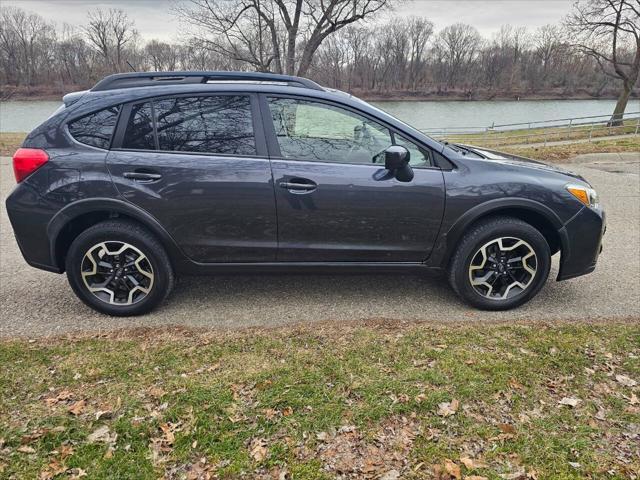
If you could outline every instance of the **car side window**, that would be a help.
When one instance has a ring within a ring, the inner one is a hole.
[[[125,132],[122,144],[122,147],[128,149],[153,150],[156,148],[154,131],[153,109],[150,101],[145,103],[139,104],[133,106],[131,112]]]
[[[129,149],[154,150],[157,148],[162,151],[174,151],[219,154],[226,155],[256,155],[256,148],[250,99],[247,95],[219,95],[217,96],[182,97],[159,99],[133,106],[123,138],[122,148]]]
[[[256,149],[250,100],[248,96],[232,96],[178,97],[158,100],[154,102],[159,149],[166,151],[179,151],[239,155],[256,155]]]
[[[297,99],[269,97],[268,102],[281,154],[284,158],[297,160],[360,164],[371,164],[376,156],[392,144],[390,130],[362,116],[345,109],[323,103]]]
[[[431,159],[430,150],[420,147],[413,142],[398,134],[394,134],[395,144],[406,148],[410,154],[410,159],[409,164],[413,167],[424,167],[434,165]]]
[[[104,149],[109,148],[116,124],[119,112],[121,107],[117,105],[93,113],[82,117],[73,121],[68,124],[68,130],[72,137],[79,142],[88,145]]]

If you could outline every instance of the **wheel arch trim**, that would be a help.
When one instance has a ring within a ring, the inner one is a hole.
[[[107,198],[91,198],[76,201],[66,206],[55,215],[49,222],[46,230],[49,241],[49,246],[52,265],[63,271],[64,265],[58,265],[57,252],[57,242],[60,234],[66,226],[83,215],[100,212],[107,212],[125,215],[138,222],[157,236],[162,245],[166,248],[171,259],[175,261],[177,258],[184,257],[184,253],[172,237],[153,216],[144,210],[126,201]]]
[[[538,201],[520,198],[501,198],[487,201],[472,208],[467,211],[461,216],[457,220],[448,230],[445,235],[446,252],[443,259],[446,264],[461,238],[468,227],[478,220],[484,217],[495,214],[499,214],[508,210],[525,210],[540,215],[551,224],[557,233],[560,240],[560,245],[563,255],[567,253],[569,248],[567,235],[563,228],[564,224],[558,215],[551,209]]]

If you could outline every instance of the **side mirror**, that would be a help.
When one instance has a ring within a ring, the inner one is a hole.
[[[385,168],[391,171],[399,169],[404,167],[409,164],[410,156],[410,152],[405,148],[401,146],[394,145],[389,147],[385,151]]]
[[[405,147],[394,145],[387,148],[384,153],[385,155],[385,168],[393,174],[397,180],[404,182],[408,182],[412,180],[414,176],[414,173],[409,164],[410,158],[410,152]]]

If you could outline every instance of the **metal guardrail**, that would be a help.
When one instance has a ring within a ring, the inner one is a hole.
[[[517,123],[498,125],[494,124],[489,127],[452,127],[437,129],[420,129],[420,131],[440,140],[463,143],[464,142],[480,144],[490,146],[531,144],[536,143],[546,144],[552,141],[575,140],[586,140],[624,134],[640,134],[640,112],[624,113],[622,125],[611,125],[611,114]]]

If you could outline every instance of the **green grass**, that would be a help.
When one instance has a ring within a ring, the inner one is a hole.
[[[40,341],[8,341],[0,344],[0,478],[48,478],[57,471],[62,479],[84,471],[91,478],[180,478],[205,472],[225,478],[276,478],[285,471],[295,479],[333,478],[340,473],[375,478],[394,468],[406,478],[431,478],[450,458],[465,475],[478,474],[491,479],[521,471],[543,478],[625,478],[640,474],[636,428],[640,421],[639,389],[616,381],[616,374],[640,381],[640,325],[619,323],[610,325],[502,326],[431,328],[421,325],[371,325],[227,334],[183,331],[145,332],[83,339]],[[439,403],[459,400],[458,412],[448,417],[438,415]],[[105,425],[108,429],[105,441],[90,442],[87,436]],[[563,396],[582,400],[575,408],[558,405]],[[467,470],[459,458],[470,456],[481,465]]]

